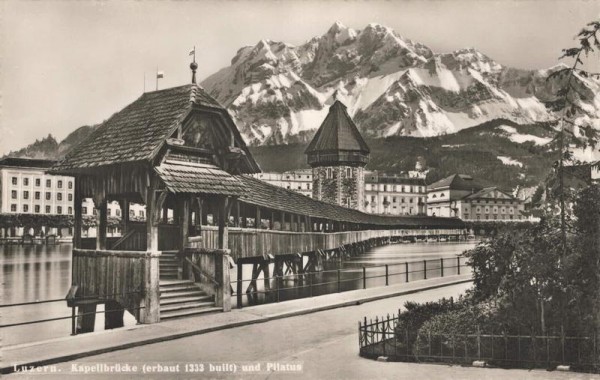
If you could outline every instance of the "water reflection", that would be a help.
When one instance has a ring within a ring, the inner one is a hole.
[[[426,268],[427,278],[441,277],[442,271],[442,258],[444,276],[458,275],[458,255],[476,245],[476,241],[459,242],[395,244],[375,248],[364,254],[342,262],[336,261],[326,262],[324,272],[307,275],[290,275],[278,280],[273,278],[264,280],[264,273],[261,273],[256,284],[259,292],[250,294],[245,292],[251,282],[252,265],[243,265],[242,306],[247,306],[288,300],[359,289],[386,285],[386,263],[388,267],[387,284],[392,285],[407,282],[406,270],[408,261],[408,282],[424,279],[424,272]],[[461,274],[470,273],[470,268],[466,266],[466,258],[460,258]],[[237,295],[234,293],[233,305],[237,308]],[[270,264],[269,273],[273,276],[274,264]],[[238,285],[234,282],[231,286],[236,290]]]

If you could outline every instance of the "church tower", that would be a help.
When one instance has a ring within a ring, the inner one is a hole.
[[[313,177],[313,198],[346,207],[363,211],[364,205],[364,168],[368,162],[370,150],[354,123],[348,114],[345,105],[336,99],[330,108],[328,114],[305,151],[308,164],[312,167]]]

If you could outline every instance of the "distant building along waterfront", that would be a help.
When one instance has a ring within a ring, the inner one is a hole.
[[[509,221],[524,220],[525,218],[522,214],[524,207],[523,201],[495,187],[486,187],[474,180],[471,176],[460,174],[455,174],[428,185],[427,196],[427,215],[442,217],[456,217],[466,220],[500,220]]]
[[[53,175],[48,174],[44,172],[56,162],[52,160],[17,158],[6,158],[0,161],[0,214],[23,214],[46,215],[73,215],[74,178],[69,176]],[[23,231],[23,227],[13,227],[6,231],[0,231],[0,234],[14,236],[33,231]],[[46,234],[60,232],[53,229],[49,231],[44,227],[40,226]]]
[[[365,211],[371,213],[378,214],[401,215],[424,215],[426,212],[426,195],[427,187],[424,179],[420,178],[409,178],[402,176],[398,176],[388,175],[376,171],[365,173]]]

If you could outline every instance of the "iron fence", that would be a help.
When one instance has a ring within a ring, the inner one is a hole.
[[[542,368],[551,369],[561,365],[567,365],[576,370],[588,372],[599,372],[598,348],[596,334],[589,336],[567,336],[563,330],[546,335],[498,332],[481,332],[478,327],[475,333],[455,334],[437,334],[430,331],[398,329],[398,316],[389,316],[367,321],[366,317],[358,324],[360,356],[373,359],[383,356],[392,361],[449,363],[458,364],[470,364],[476,361],[482,361],[491,366],[510,368]]]
[[[466,264],[467,258],[462,256],[404,262],[402,263],[366,266],[357,266],[339,269],[294,273],[290,274],[231,281],[232,297],[237,298],[237,308],[243,308],[242,298],[244,294],[256,303],[258,294],[264,296],[266,302],[279,302],[293,299],[310,297],[332,293],[376,287],[455,275],[467,274],[471,272],[471,267]],[[252,283],[255,288],[244,292]]]

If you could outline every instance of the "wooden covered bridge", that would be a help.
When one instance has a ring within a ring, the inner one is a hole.
[[[231,309],[231,270],[236,263],[239,279],[244,264],[253,265],[253,278],[262,271],[268,274],[269,262],[275,262],[275,271],[281,271],[285,264],[299,271],[320,266],[316,257],[309,257],[305,266],[294,258],[316,252],[359,246],[389,239],[463,234],[464,223],[457,219],[422,217],[393,217],[372,215],[315,200],[282,188],[275,187],[247,175],[260,171],[228,112],[199,86],[193,84],[146,93],[102,124],[91,135],[51,169],[51,173],[75,176],[74,209],[75,218],[73,255],[72,286],[67,298],[69,306],[78,308],[80,332],[93,331],[96,304],[105,304],[106,328],[123,326],[123,308],[132,313],[140,323],[152,323],[184,314]],[[87,197],[92,198],[97,209],[98,233],[96,238],[86,239],[81,236],[81,200]],[[122,237],[107,238],[107,204],[118,200],[122,210]],[[145,222],[129,220],[130,203],[145,204],[146,210]]]

